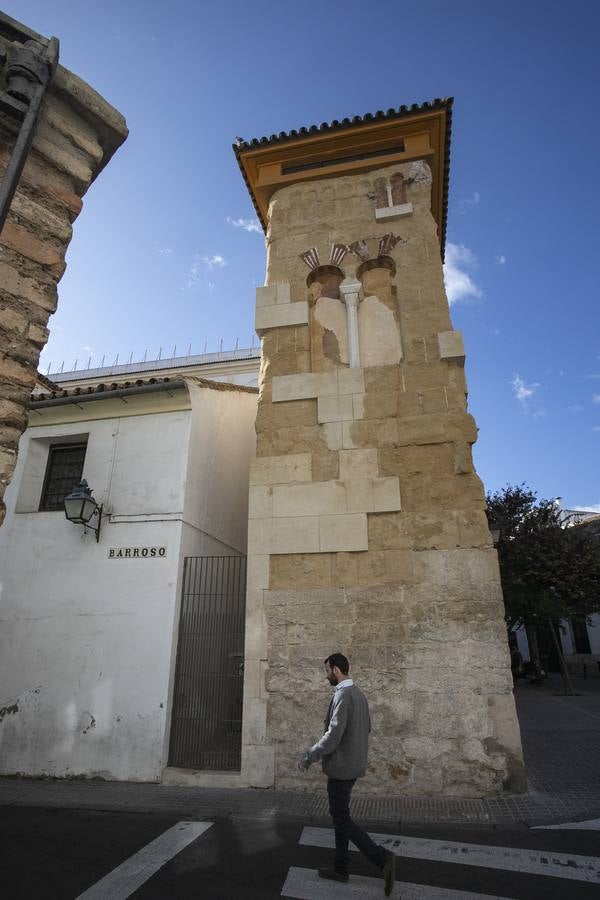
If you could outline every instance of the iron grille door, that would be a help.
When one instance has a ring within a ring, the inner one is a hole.
[[[169,765],[186,768],[241,770],[241,737],[243,690],[243,664],[245,616],[246,559],[242,556],[229,557],[185,557],[170,743]]]

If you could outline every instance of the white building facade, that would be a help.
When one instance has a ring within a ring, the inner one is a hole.
[[[159,782],[168,763],[184,558],[233,557],[246,555],[249,464],[255,453],[256,388],[259,360],[257,351],[245,359],[200,360],[141,373],[106,371],[66,376],[53,396],[38,392],[32,402],[29,427],[21,439],[16,473],[7,493],[7,517],[0,531],[0,601],[3,615],[0,636],[0,773]],[[78,465],[102,509],[100,536],[68,521],[56,498]]]

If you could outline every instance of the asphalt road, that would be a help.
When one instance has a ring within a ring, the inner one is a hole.
[[[0,896],[5,900],[74,900],[84,894],[85,900],[122,900],[126,897],[160,900],[267,900],[284,896],[307,900],[384,897],[380,874],[356,852],[352,854],[352,877],[347,886],[318,880],[314,870],[331,863],[333,834],[329,828],[278,819],[225,818],[202,824],[171,815],[62,809],[44,809],[12,806],[0,809]],[[480,896],[521,900],[595,900],[600,894],[600,832],[596,830],[538,830],[448,826],[403,828],[401,833],[390,828],[386,826],[368,828],[398,854],[398,885],[392,896],[408,900],[479,900]]]

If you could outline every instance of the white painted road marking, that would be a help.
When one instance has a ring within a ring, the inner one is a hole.
[[[371,838],[378,844],[394,852],[398,856],[512,871],[581,881],[600,884],[600,858],[573,854],[557,853],[553,851],[535,850],[425,839],[386,834],[370,833]],[[333,829],[304,827],[299,843],[306,845],[334,848],[335,844]],[[356,850],[352,842],[349,849]]]
[[[541,826],[536,826],[531,830],[600,830],[600,818],[578,822],[571,822],[560,824]]]
[[[340,883],[319,878],[317,870],[291,866],[281,893],[283,897],[299,900],[359,900],[381,900],[383,879],[356,875],[352,875],[348,883]],[[495,895],[474,893],[403,882],[396,882],[392,897],[408,900],[508,900]]]
[[[124,862],[79,896],[76,900],[124,900],[132,894],[171,859],[212,826],[213,822],[194,822],[182,821],[169,829]]]

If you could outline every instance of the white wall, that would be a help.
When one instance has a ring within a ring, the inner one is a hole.
[[[28,429],[21,442],[17,470],[7,493],[7,519],[0,531],[0,708],[6,709],[0,723],[0,773],[81,775],[133,780],[158,780],[163,763],[164,741],[180,559],[184,491],[191,413],[180,411]],[[44,457],[50,442],[71,435],[89,434],[84,473],[97,499],[114,513],[104,518],[99,543],[79,526],[69,523],[62,512],[36,512],[45,468]],[[166,558],[108,559],[109,547],[166,546]]]
[[[255,454],[255,423],[258,398],[256,393],[214,389],[188,383],[192,407],[190,446],[185,489],[184,520],[197,533],[196,537],[188,536],[190,548],[195,546],[197,551],[185,555],[221,555],[208,547],[215,547],[214,543],[206,543],[203,536],[209,535],[224,546],[222,554],[246,554],[247,542],[249,465]]]

